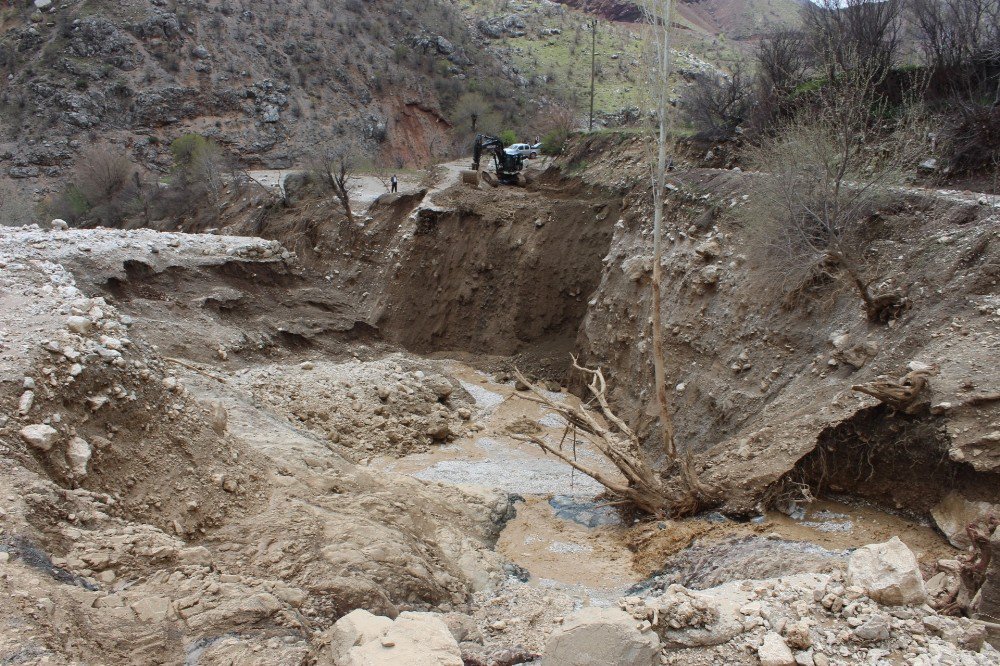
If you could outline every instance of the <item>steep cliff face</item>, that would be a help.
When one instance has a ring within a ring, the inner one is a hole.
[[[97,142],[123,145],[137,162],[155,170],[170,167],[169,141],[186,132],[197,132],[222,142],[242,163],[285,168],[300,163],[309,152],[356,141],[370,158],[423,164],[444,145],[440,135],[450,127],[443,106],[454,102],[461,80],[475,77],[505,89],[497,104],[511,108],[522,96],[483,45],[459,7],[448,1],[404,2],[328,0],[290,5],[269,0],[225,0],[169,5],[153,0],[110,3],[99,0],[74,0],[37,10],[32,6],[5,9],[0,37],[0,72],[6,83],[0,98],[0,157],[9,176],[28,179],[62,176],[82,148]]]

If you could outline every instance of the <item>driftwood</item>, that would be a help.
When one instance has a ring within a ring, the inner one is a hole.
[[[192,364],[177,358],[165,357],[164,361],[179,365],[189,370],[221,383],[227,383],[227,379],[208,372]]]
[[[578,461],[575,456],[562,450],[562,442],[554,446],[537,435],[521,434],[513,436],[518,440],[533,443],[604,486],[614,498],[632,504],[641,510],[657,517],[687,515],[698,511],[708,494],[691,469],[689,461],[675,461],[675,466],[667,480],[651,467],[643,453],[639,438],[625,422],[613,412],[607,400],[607,385],[601,369],[593,370],[579,365],[573,356],[573,368],[587,375],[590,379],[588,389],[600,412],[584,404],[574,407],[554,401],[516,369],[515,376],[528,390],[526,394],[517,394],[520,398],[544,405],[559,414],[568,424],[562,441],[569,435],[574,443],[576,432],[582,433],[621,473],[624,481]]]
[[[867,394],[879,400],[884,404],[908,414],[913,414],[920,411],[926,405],[925,401],[921,400],[922,394],[929,385],[929,378],[938,373],[938,365],[916,368],[897,381],[882,379],[860,385],[852,385],[852,390]]]

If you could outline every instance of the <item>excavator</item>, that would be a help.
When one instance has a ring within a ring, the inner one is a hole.
[[[463,182],[474,185],[478,185],[480,177],[480,165],[484,152],[492,152],[495,169],[495,175],[487,171],[482,172],[482,177],[491,186],[496,187],[500,184],[510,184],[524,186],[525,180],[522,171],[524,167],[524,157],[519,154],[511,154],[505,151],[503,142],[498,137],[482,134],[477,134],[473,148],[473,159],[471,170],[462,172]]]

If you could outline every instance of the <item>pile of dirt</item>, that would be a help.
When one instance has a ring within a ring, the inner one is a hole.
[[[232,382],[234,389],[245,391],[273,411],[284,415],[295,424],[328,441],[347,447],[360,457],[389,453],[399,455],[426,450],[429,446],[446,442],[462,434],[472,414],[473,401],[455,380],[435,372],[430,367],[398,354],[371,362],[349,361],[338,363],[304,361],[297,366],[280,365],[260,366],[237,372]]]

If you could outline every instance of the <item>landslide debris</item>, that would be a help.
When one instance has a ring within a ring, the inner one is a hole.
[[[0,608],[2,659],[27,662],[220,663],[252,655],[257,664],[305,663],[318,649],[314,634],[354,608],[364,607],[394,616],[407,609],[467,609],[472,593],[499,581],[499,560],[489,549],[510,509],[505,494],[438,487],[356,466],[328,440],[293,426],[279,411],[241,410],[251,400],[233,380],[224,367],[205,370],[194,363],[169,361],[138,332],[134,317],[119,308],[132,300],[84,294],[79,285],[105,283],[113,249],[126,249],[117,261],[139,254],[147,267],[172,254],[168,263],[176,273],[237,265],[246,270],[284,261],[267,240],[145,232],[45,231],[36,228],[0,229],[0,406],[0,465],[0,582],[5,590]],[[371,375],[394,387],[395,362]],[[198,380],[210,384],[214,392],[195,392]],[[445,389],[437,384],[433,405]]]

